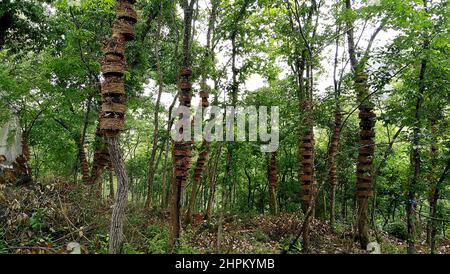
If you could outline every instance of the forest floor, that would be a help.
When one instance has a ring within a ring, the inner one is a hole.
[[[111,201],[98,201],[96,192],[93,187],[74,185],[59,179],[50,179],[45,182],[22,187],[0,185],[0,253],[68,253],[66,247],[69,242],[79,242],[83,253],[107,253],[109,221],[111,213]],[[265,214],[243,214],[235,215],[227,214],[224,219],[220,253],[248,254],[279,253],[287,247],[295,236],[303,219],[302,213],[282,213],[276,216]],[[165,253],[168,236],[168,212],[150,213],[143,210],[143,206],[130,203],[127,208],[127,214],[124,221],[125,237],[124,253]],[[350,226],[339,224],[333,232],[326,220],[314,219],[311,228],[311,253],[322,254],[355,253],[370,253],[367,251],[359,249]],[[216,253],[218,220],[215,218],[210,222],[203,221],[200,214],[191,225],[184,227],[179,244],[176,248],[175,253]],[[382,253],[406,253],[406,242],[383,231],[371,231],[372,238],[380,244]],[[438,252],[450,254],[450,239],[446,238],[439,241]],[[418,253],[427,253],[427,246],[423,241],[417,244]],[[300,253],[301,245],[297,243],[291,253]]]

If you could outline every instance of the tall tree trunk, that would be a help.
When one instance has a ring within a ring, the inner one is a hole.
[[[103,46],[102,72],[105,78],[104,82],[101,89],[102,97],[102,106],[99,116],[99,128],[106,140],[111,163],[114,168],[117,179],[117,193],[112,213],[110,232],[109,249],[109,253],[115,254],[120,252],[123,244],[123,220],[125,207],[128,199],[128,194],[129,180],[119,143],[119,134],[124,129],[125,101],[125,88],[123,75],[125,66],[125,42],[135,39],[134,25],[137,20],[137,15],[133,8],[134,1],[130,0],[118,1],[116,3],[116,18],[113,22],[112,27],[112,37],[104,41]]]
[[[162,6],[163,2],[161,0],[159,8],[160,10],[158,17],[157,24],[157,29],[155,45],[156,64],[157,68],[158,78],[158,93],[155,107],[154,116],[154,128],[152,144],[152,149],[150,158],[149,163],[149,167],[147,181],[147,197],[145,205],[146,209],[150,209],[152,205],[153,185],[154,181],[155,171],[157,167],[155,163],[155,159],[157,150],[158,137],[159,127],[159,113],[161,97],[163,90],[163,79],[161,67],[160,54],[160,44],[162,12],[163,7]]]
[[[230,89],[231,106],[235,107],[237,103],[238,98],[239,86],[238,76],[239,72],[236,61],[238,52],[237,43],[238,29],[240,21],[242,20],[246,12],[249,2],[248,0],[244,0],[241,6],[236,18],[234,22],[234,28],[231,32],[230,38],[231,46],[231,61],[232,81]],[[223,219],[224,212],[226,208],[227,201],[232,201],[232,197],[233,177],[232,171],[234,163],[233,161],[234,155],[234,142],[232,142],[227,144],[227,153],[225,167],[224,180],[224,184],[222,190],[222,200],[221,213],[220,218]],[[222,222],[221,220],[218,228],[217,239],[217,244],[218,250],[220,250],[221,236],[220,232],[222,228]],[[234,117],[234,113],[230,114],[226,112],[226,116],[230,115]],[[232,131],[231,134],[235,134]],[[226,193],[227,190],[230,193]]]
[[[277,187],[277,152],[273,152],[268,155],[267,171],[269,190],[269,204],[271,213],[274,215],[278,214],[279,212],[277,197],[276,187]]]
[[[305,128],[300,137],[300,162],[300,169],[301,189],[303,204],[304,213],[314,202],[315,186],[316,182],[315,178],[314,151],[315,144],[312,117],[306,113],[311,113],[312,109],[312,102],[308,100],[305,100],[300,103],[300,107],[306,115],[303,120],[304,120]],[[304,252],[309,253],[309,242],[310,220],[307,220],[307,223],[303,233],[303,246]],[[312,219],[314,212],[314,206],[312,206],[312,213],[306,218]]]
[[[83,184],[84,183],[88,183],[90,178],[89,173],[89,167],[86,155],[85,146],[85,142],[87,130],[89,123],[89,116],[91,112],[92,100],[92,94],[88,99],[85,116],[84,119],[84,124],[82,130],[81,135],[78,142],[79,158],[80,166],[82,177]]]
[[[436,212],[437,201],[434,200],[435,192],[438,191],[437,186],[435,182],[436,180],[435,175],[436,171],[438,151],[436,133],[437,135],[437,128],[436,119],[433,117],[431,120],[431,142],[432,142],[430,150],[430,171],[427,177],[428,177],[430,191],[429,193],[428,200],[430,207],[429,213],[430,219],[427,220],[426,235],[426,241],[430,247],[430,253],[434,253],[434,250],[431,250],[431,236],[432,224],[433,220],[431,218],[433,218],[432,214]]]
[[[430,200],[430,222],[431,220],[430,229],[429,243],[430,249],[430,253],[433,254],[435,253],[436,245],[436,235],[438,227],[439,222],[437,218],[437,204],[440,197],[440,190],[442,185],[445,181],[450,169],[450,158],[448,158],[447,163],[442,174],[439,179],[434,185],[431,191],[432,196]]]
[[[178,101],[179,93],[177,93],[172,102],[169,108],[168,115],[167,127],[166,146],[164,160],[164,168],[162,182],[163,180],[163,187],[162,206],[165,211],[168,207],[171,193],[172,189],[171,184],[173,181],[174,172],[173,165],[173,161],[170,167],[167,166],[167,162],[169,157],[169,146],[171,145],[170,134],[174,120],[172,113],[176,103]],[[168,190],[167,183],[170,179],[169,188]],[[172,155],[173,157],[173,150]]]
[[[191,142],[187,142],[183,141],[175,141],[173,146],[174,166],[174,174],[175,178],[172,189],[172,204],[170,222],[170,232],[168,244],[168,253],[172,253],[175,245],[180,235],[181,221],[181,199],[184,186],[186,182],[191,160]],[[196,0],[183,2],[184,16],[184,27],[183,50],[183,65],[180,71],[180,76],[181,76],[179,84],[180,88],[180,106],[190,107],[192,95],[191,92],[191,84],[189,79],[192,74],[192,71],[190,67],[190,43],[192,31],[193,8]],[[180,134],[183,134],[184,128],[180,128]],[[189,121],[190,121],[190,117],[183,117]]]
[[[22,169],[22,173],[27,177],[26,181],[31,180],[31,168],[29,167],[29,163],[31,155],[29,144],[29,131],[25,131],[22,135],[21,143],[22,145],[22,156],[23,160],[19,163]]]
[[[188,205],[188,209],[186,215],[186,221],[185,219],[186,224],[187,224],[191,223],[192,219],[192,215],[194,211],[196,205],[198,185],[200,181],[203,170],[203,168],[206,162],[208,155],[208,151],[207,151],[209,144],[204,140],[202,143],[201,150],[196,163],[192,180],[192,189]]]
[[[84,183],[89,182],[90,177],[89,174],[89,168],[87,160],[86,153],[84,145],[84,143],[81,139],[78,145],[78,151],[80,166],[82,177],[82,179]]]
[[[112,200],[114,200],[115,196],[114,185],[114,168],[111,162],[109,164],[109,198]]]
[[[336,161],[339,144],[342,123],[342,119],[343,115],[338,108],[335,112],[335,119],[333,131],[331,139],[330,149],[329,153],[328,166],[329,167],[328,174],[330,185],[330,226],[334,229],[335,219],[336,213],[335,212],[336,188],[338,183],[337,176],[337,166]]]
[[[225,211],[227,196],[227,191],[226,187],[223,187],[222,190],[221,206],[219,219],[218,222],[218,226],[216,240],[216,253],[221,253],[222,249],[222,248],[223,228],[225,216]]]
[[[375,131],[376,115],[373,110],[374,106],[369,97],[369,92],[368,77],[365,69],[369,47],[363,57],[358,61],[356,56],[356,52],[353,27],[353,23],[347,22],[347,28],[348,50],[353,74],[354,88],[357,94],[360,124],[359,125],[360,136],[359,137],[359,148],[358,153],[356,181],[357,216],[358,238],[362,249],[366,248],[369,240],[368,231],[368,201],[369,197],[373,196],[373,163],[375,147]],[[346,0],[346,7],[347,11],[352,11],[351,0]],[[372,37],[372,41],[381,28],[378,28]]]
[[[200,153],[195,166],[192,181],[192,188],[191,195],[189,200],[188,209],[186,215],[186,223],[188,224],[192,221],[192,216],[195,206],[197,197],[197,191],[198,185],[202,175],[204,166],[208,158],[208,152],[209,144],[204,138],[200,149]],[[216,15],[219,2],[220,1],[214,0],[212,2],[211,12],[209,16],[207,35],[207,43],[206,47],[207,49],[204,57],[207,62],[211,57],[213,63],[215,58],[213,52],[214,50],[212,46],[212,37],[214,33],[215,27]],[[206,80],[207,76],[207,72],[203,72],[203,79],[202,79],[200,96],[202,100],[202,109],[204,110],[209,107],[209,103],[208,99],[209,97],[210,89],[207,85]]]
[[[420,180],[421,172],[421,153],[420,148],[421,128],[422,124],[421,119],[421,114],[425,91],[426,89],[425,78],[428,62],[427,58],[425,57],[421,60],[418,81],[419,85],[414,115],[413,136],[412,135],[410,162],[411,175],[408,181],[408,190],[406,206],[407,228],[407,240],[408,246],[407,250],[409,254],[415,253],[415,239],[416,235],[415,228],[415,209],[416,201],[415,203],[416,189]],[[427,51],[430,43],[428,38],[424,38],[422,47],[424,51]],[[423,5],[426,12],[427,10],[428,0],[423,0]]]
[[[129,182],[127,174],[122,157],[118,140],[116,137],[107,137],[109,152],[111,156],[111,161],[117,176],[117,198],[116,198],[112,213],[110,233],[109,250],[109,254],[115,254],[120,252],[123,242],[123,216],[125,208],[128,198],[128,182]]]
[[[330,186],[330,227],[334,230],[335,221],[336,215],[335,209],[336,197],[336,188],[338,183],[337,170],[337,162],[336,164],[337,155],[340,139],[343,115],[341,111],[340,102],[340,82],[342,81],[342,77],[338,82],[337,75],[337,69],[339,61],[338,59],[339,51],[339,42],[340,38],[337,36],[335,42],[335,49],[334,68],[333,73],[335,102],[334,122],[332,131],[332,135],[328,155],[328,175]],[[340,27],[337,23],[336,29],[336,33],[340,33]]]
[[[212,217],[213,211],[215,194],[216,182],[217,175],[218,165],[222,151],[222,147],[220,144],[219,147],[215,154],[216,156],[211,167],[211,169],[208,178],[208,184],[209,192],[207,206],[205,216],[205,220],[209,221],[210,222]]]
[[[421,121],[421,111],[425,89],[425,75],[427,67],[427,59],[422,59],[419,74],[419,92],[417,97],[414,115],[415,124],[413,130],[411,156],[411,175],[409,179],[406,207],[407,223],[407,240],[408,246],[407,250],[409,254],[415,254],[415,203],[416,189],[420,179],[421,162],[420,149]]]

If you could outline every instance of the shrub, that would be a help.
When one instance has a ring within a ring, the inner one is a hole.
[[[148,226],[146,231],[147,241],[147,252],[151,254],[163,254],[166,252],[168,239],[169,239],[169,232],[167,228],[157,225],[153,224]]]
[[[270,237],[263,231],[260,229],[258,229],[253,233],[253,237],[254,235],[256,241],[263,242],[265,242],[270,241]]]
[[[385,229],[387,233],[391,235],[400,239],[405,240],[407,237],[407,228],[405,223],[401,222],[388,223]]]

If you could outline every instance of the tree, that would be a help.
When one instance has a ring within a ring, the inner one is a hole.
[[[124,56],[125,50],[124,45],[125,41],[129,41],[135,39],[135,33],[133,27],[137,20],[137,15],[133,8],[134,0],[125,0],[123,1],[117,1],[116,12],[116,18],[112,25],[112,36],[109,40],[105,41],[103,49],[104,55],[102,62],[102,72],[105,77],[105,81],[102,86],[102,96],[103,100],[102,109],[99,115],[99,127],[101,132],[105,137],[107,143],[111,163],[114,168],[118,183],[117,195],[113,209],[111,222],[109,246],[109,253],[115,254],[120,252],[123,244],[123,217],[128,195],[129,179],[125,167],[122,154],[119,143],[118,136],[120,132],[124,127],[125,97],[124,98],[125,91],[123,79],[124,67],[125,63]]]
[[[191,160],[191,143],[183,140],[174,142],[173,148],[174,174],[175,179],[172,184],[172,200],[170,226],[170,236],[168,244],[168,253],[172,253],[176,243],[180,235],[181,219],[181,203],[182,191],[188,175],[188,171]],[[192,95],[191,92],[191,84],[188,79],[192,76],[192,70],[190,67],[191,60],[190,49],[192,30],[193,9],[196,2],[195,0],[187,0],[182,2],[182,7],[184,11],[184,25],[183,48],[183,58],[182,67],[180,70],[180,79],[179,84],[180,90],[180,105],[186,107],[190,107]],[[179,134],[183,134],[184,127],[180,127]],[[183,117],[189,121],[190,117]]]
[[[359,59],[357,57],[357,50],[354,35],[354,21],[348,19],[347,26],[348,50],[353,74],[354,88],[357,94],[360,124],[359,130],[360,134],[357,167],[357,176],[356,189],[358,212],[357,216],[358,230],[358,236],[361,248],[366,248],[369,241],[368,234],[368,198],[373,195],[372,187],[373,179],[373,162],[375,147],[375,129],[376,115],[374,112],[374,105],[371,101],[368,80],[368,76],[365,70],[372,44],[376,37],[383,27],[383,23],[375,30],[370,39],[368,46]],[[345,0],[347,14],[353,18],[351,0]]]
[[[200,181],[208,156],[209,142],[203,138],[199,153],[198,158],[194,167],[192,179],[192,185],[191,196],[189,200],[188,208],[186,214],[186,222],[188,225],[191,221],[194,210],[196,205],[198,185]],[[213,65],[215,60],[214,47],[211,42],[213,41],[216,21],[218,11],[217,10],[221,2],[217,0],[213,0],[211,4],[211,11],[209,17],[207,35],[207,41],[206,48],[204,56],[204,63],[208,64],[210,61]],[[208,72],[206,68],[202,75],[200,96],[201,98],[201,107],[204,112],[209,106],[210,87],[208,86],[206,80],[207,80]]]

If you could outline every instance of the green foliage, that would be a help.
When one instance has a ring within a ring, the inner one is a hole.
[[[146,228],[146,232],[147,252],[150,254],[163,254],[166,252],[167,248],[167,243],[169,236],[169,232],[167,228],[154,224],[156,225],[150,225]]]
[[[169,231],[167,227],[155,224],[147,226],[146,233],[147,253],[152,254],[162,254],[166,253],[167,249],[167,244],[169,237]],[[193,247],[189,244],[192,231],[188,230],[183,232],[174,249],[174,253],[179,254],[193,254],[198,253],[198,250]]]
[[[266,234],[263,230],[259,229],[257,229],[254,233],[253,231],[253,236],[254,236],[256,241],[265,242],[269,241],[270,239],[269,235]]]
[[[40,208],[39,208],[35,210],[35,211],[32,215],[29,220],[30,224],[31,227],[36,230],[41,230],[42,227],[44,223],[45,213],[46,215],[46,209]]]
[[[305,124],[305,118],[311,118],[314,125],[314,165],[317,184],[325,184],[324,193],[316,203],[316,217],[325,219],[329,217],[329,149],[336,108],[344,112],[345,123],[341,128],[337,160],[336,233],[345,233],[355,214],[355,181],[359,142],[358,101],[348,59],[346,35],[347,24],[353,24],[358,46],[355,50],[358,58],[363,56],[370,94],[377,115],[374,166],[376,199],[370,207],[376,224],[385,225],[389,234],[402,239],[406,237],[404,204],[408,193],[413,191],[418,204],[428,199],[432,188],[441,176],[445,177],[439,186],[438,218],[448,218],[450,191],[444,171],[450,152],[450,78],[448,1],[429,1],[426,9],[423,1],[386,0],[357,2],[351,11],[344,8],[345,1],[286,1],[252,0],[220,1],[212,0],[200,5],[194,14],[195,30],[191,45],[193,94],[198,100],[198,86],[203,76],[212,87],[210,102],[220,106],[229,105],[233,80],[238,84],[238,106],[278,106],[280,111],[280,142],[277,158],[277,196],[281,212],[298,212],[301,204],[298,157],[299,132]],[[29,163],[34,179],[61,177],[73,186],[68,195],[71,200],[81,200],[89,191],[80,187],[79,144],[82,139],[91,170],[94,152],[106,144],[96,134],[97,117],[101,103],[99,85],[103,77],[100,72],[101,40],[111,34],[111,23],[114,17],[115,0],[89,0],[19,1],[5,0],[0,9],[0,127],[13,116],[18,118],[21,132],[28,134],[32,154]],[[132,209],[141,208],[146,197],[152,134],[158,129],[156,173],[153,185],[154,208],[161,209],[159,202],[172,183],[172,146],[168,130],[168,106],[178,90],[177,85],[184,29],[179,1],[144,0],[135,4],[139,19],[135,26],[136,40],[126,44],[127,65],[124,76],[127,100],[126,125],[120,140],[130,187],[129,204],[133,205]],[[222,195],[227,196],[225,212],[247,220],[269,211],[266,155],[259,150],[260,142],[241,142],[225,145],[214,163],[219,143],[210,143],[209,159],[203,171],[196,212],[205,211],[208,195],[215,195],[215,207],[212,212],[217,216]],[[123,253],[165,253],[169,236],[168,228],[163,224],[148,225],[139,214],[130,218],[128,225],[134,227],[146,227],[144,247],[134,242],[123,245]],[[42,232],[48,211],[37,207],[26,225],[35,231]],[[175,253],[197,253],[189,238],[194,232],[188,226],[175,248]],[[419,150],[421,167],[417,185],[410,187],[413,164],[410,160],[413,150]],[[210,48],[206,48],[205,38],[213,3],[219,5],[211,35]],[[270,240],[266,233],[259,229],[251,234],[259,250],[265,250],[263,243]],[[108,236],[98,233],[98,245],[91,248],[101,253],[108,253]],[[310,112],[302,112],[298,106],[303,95],[311,98],[315,106]],[[161,75],[164,105],[158,111],[154,102],[160,87],[156,84]],[[378,25],[381,32],[365,56],[367,40]],[[235,43],[236,79],[232,79],[232,39]],[[257,88],[251,88],[251,76],[258,76],[262,79]],[[103,194],[108,191],[106,171],[101,178]],[[387,245],[384,252],[404,252],[396,247]],[[189,198],[192,188],[190,177],[184,194]],[[192,161],[196,160],[199,144],[194,144]],[[438,230],[450,234],[448,223]],[[159,128],[154,127],[153,118],[156,110]],[[39,232],[35,242],[48,240]],[[301,71],[302,62],[314,70]],[[418,140],[414,140],[413,129],[419,129]],[[426,63],[424,74],[420,76],[422,63]],[[226,151],[232,147],[231,163]],[[299,242],[295,252],[301,252],[303,246]],[[314,84],[309,91],[302,84]],[[393,135],[402,128],[394,143]],[[322,5],[313,9],[312,2]],[[159,21],[162,32],[157,35]],[[214,186],[215,193],[209,188],[211,182]]]
[[[399,246],[395,244],[389,243],[383,243],[381,246],[381,252],[384,254],[406,254],[406,248]]]
[[[2,254],[7,253],[8,249],[8,244],[6,240],[4,238],[4,233],[3,229],[0,228],[0,254]]]
[[[407,238],[407,228],[404,222],[393,222],[386,225],[385,229],[389,234],[398,238],[404,240]]]
[[[132,245],[128,243],[124,243],[124,244],[122,248],[122,254],[144,254],[144,253],[139,251]]]

